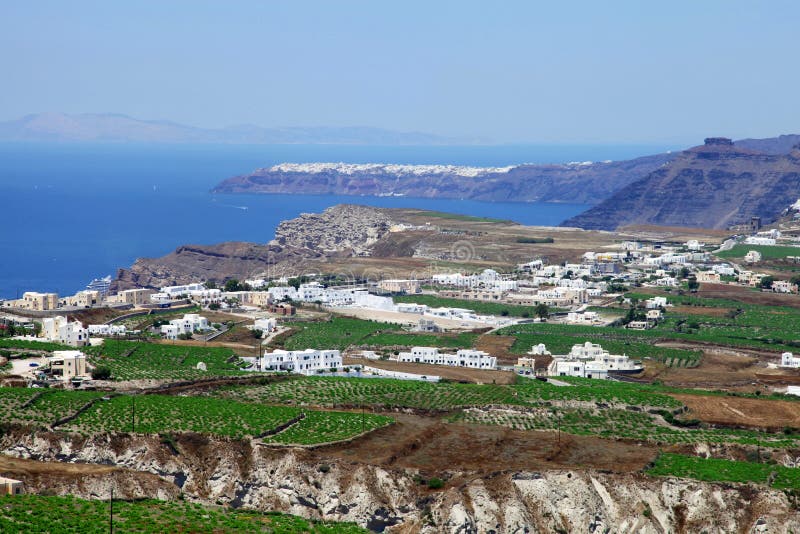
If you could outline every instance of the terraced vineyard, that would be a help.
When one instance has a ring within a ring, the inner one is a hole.
[[[178,397],[154,395],[118,396],[106,401],[100,402],[62,428],[66,430],[86,435],[101,432],[132,432],[134,423],[136,433],[153,434],[171,431],[182,432],[187,431],[206,433],[238,439],[248,436],[257,436],[286,422],[298,415],[300,411],[296,408],[248,404],[201,397]]]
[[[301,377],[256,387],[235,387],[224,390],[221,394],[233,398],[264,402],[319,406],[356,405],[364,404],[397,407],[407,407],[444,410],[467,406],[491,404],[506,404],[521,405],[546,401],[578,401],[669,408],[681,407],[681,403],[669,396],[648,389],[641,385],[606,381],[578,380],[568,387],[526,379],[515,385],[436,383],[387,379],[371,379],[324,377]]]
[[[99,347],[91,347],[86,349],[92,364],[110,367],[113,378],[119,380],[146,379],[190,379],[211,376],[246,374],[239,366],[240,360],[231,349],[216,347],[201,347],[150,343],[108,339]],[[208,371],[202,371],[195,368],[199,362],[205,363]]]
[[[664,445],[679,444],[715,443],[719,444],[728,443],[780,448],[800,446],[800,436],[788,436],[781,433],[767,433],[743,430],[728,430],[697,428],[682,428],[670,426],[656,420],[654,416],[647,413],[612,409],[584,409],[552,407],[535,409],[525,412],[512,409],[468,409],[452,416],[449,420],[478,424],[500,425],[519,430],[560,430],[566,433],[580,435],[590,435],[614,439],[630,439]]]
[[[182,501],[163,501],[141,500],[132,502],[115,500],[113,505],[114,531],[158,534],[166,532],[216,533],[223,532],[263,532],[281,534],[351,534],[368,532],[351,523],[317,522],[294,516],[272,513],[262,513],[203,506]],[[17,533],[25,532],[36,533],[44,532],[55,533],[75,532],[86,533],[106,533],[109,529],[109,502],[104,500],[84,500],[69,496],[51,496],[19,495],[15,496],[0,496],[0,532]]]
[[[286,430],[275,435],[262,439],[266,443],[306,445],[331,442],[344,440],[392,423],[392,418],[380,415],[332,412],[306,411],[306,417]]]
[[[74,347],[57,343],[17,339],[0,338],[0,348],[26,349],[46,351],[52,352],[58,350],[74,350]]]
[[[510,335],[516,339],[510,350],[521,355],[528,352],[533,345],[544,343],[553,354],[568,354],[573,345],[589,341],[601,344],[603,348],[614,354],[624,354],[636,359],[649,358],[675,366],[690,367],[698,364],[701,357],[701,351],[687,350],[654,346],[653,341],[664,336],[662,332],[654,330],[636,331],[623,328],[601,327],[544,323],[530,323],[506,327],[498,331],[498,335]]]
[[[100,392],[82,391],[49,390],[21,388],[0,388],[0,421],[4,423],[28,425],[39,427],[47,427],[59,419],[73,413],[93,399],[106,395]]]
[[[688,478],[705,481],[749,483],[755,483],[769,486],[780,489],[800,490],[800,469],[771,464],[728,460],[724,459],[706,458],[664,453],[658,457],[653,467],[646,472],[654,476],[670,476]]]
[[[327,348],[343,350],[348,347],[363,345],[386,346],[398,345],[407,346],[416,346],[420,345],[455,348],[468,348],[473,346],[477,335],[468,332],[456,335],[446,334],[416,334],[404,332],[395,324],[368,321],[345,317],[334,316],[330,321],[305,323],[298,327],[299,331],[285,340],[285,349],[295,350]]]

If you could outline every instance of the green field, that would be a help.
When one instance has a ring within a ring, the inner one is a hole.
[[[471,348],[478,335],[470,333],[453,334],[418,334],[405,332],[396,324],[369,321],[346,317],[335,316],[329,321],[297,324],[298,332],[286,339],[284,345],[287,350],[320,349],[336,349],[343,350],[350,346],[391,346],[395,345],[408,346],[422,346],[420,345],[457,348]]]
[[[779,489],[787,489],[800,490],[800,469],[785,467],[781,465],[698,457],[664,453],[658,457],[653,467],[646,472],[654,476],[670,476],[695,479],[700,481],[751,483],[766,485]]]
[[[387,379],[371,379],[328,377],[299,377],[256,387],[232,387],[222,390],[218,393],[230,398],[259,402],[331,407],[368,405],[373,406],[420,408],[435,410],[449,410],[461,407],[493,404],[526,405],[554,401],[577,401],[664,408],[676,408],[681,406],[679,401],[643,385],[586,379],[573,381],[574,386],[562,387],[531,379],[520,379],[519,383],[514,385],[441,383],[433,383]]]
[[[110,368],[114,379],[121,380],[144,379],[189,379],[211,376],[244,374],[240,367],[240,360],[231,349],[215,347],[201,347],[182,345],[176,345],[107,339],[102,346],[86,348],[91,364]],[[200,362],[206,363],[207,371],[196,370],[196,365]]]
[[[74,412],[79,408],[95,398],[101,397],[105,393],[86,391],[71,391],[24,388],[0,388],[0,422],[8,424],[17,424],[38,427],[47,427],[59,419]],[[23,407],[27,402],[32,400],[29,406]]]
[[[693,307],[701,313],[683,314],[667,307],[666,320],[653,329],[647,331],[644,335],[669,339],[688,339],[736,347],[741,346],[776,351],[796,350],[800,345],[800,331],[796,328],[800,321],[800,309],[784,306],[772,306],[749,304],[727,299],[704,298],[686,295],[665,295],[670,303]],[[710,313],[711,309],[726,308],[730,311],[726,314]],[[627,295],[636,298],[646,298],[650,296],[632,293]],[[687,326],[698,326],[689,332],[685,331]],[[709,314],[702,313],[705,309],[709,310]]]
[[[120,533],[146,533],[159,534],[167,532],[216,533],[228,532],[290,534],[353,534],[367,531],[351,523],[316,522],[295,516],[272,513],[263,513],[203,506],[182,501],[159,501],[149,500],[123,501],[115,500],[113,504],[113,530]],[[54,496],[21,495],[17,496],[0,496],[0,532],[15,533],[109,533],[109,502],[105,500],[84,500],[69,496],[58,497]]]
[[[728,250],[719,252],[714,254],[721,258],[743,258],[748,252],[752,250],[760,252],[763,260],[778,259],[786,258],[788,256],[800,256],[800,247],[784,246],[749,245],[743,244],[739,244]]]
[[[0,338],[0,348],[28,349],[46,351],[69,350],[75,350],[75,347],[50,342],[12,339],[4,338]]]
[[[302,410],[298,407],[270,405],[210,397],[149,395],[123,395],[109,396],[104,392],[57,390],[41,390],[25,388],[0,388],[0,403],[4,408],[0,413],[0,424],[16,424],[46,429],[57,420],[73,414],[92,400],[97,401],[74,419],[58,427],[58,429],[87,436],[99,433],[132,432],[143,434],[156,434],[172,432],[196,432],[238,439],[259,436],[305,413],[305,418],[288,429],[269,438],[271,443],[310,444],[347,439],[365,430],[371,430],[392,423],[391,418],[372,414]]]
[[[552,354],[568,354],[574,344],[581,344],[587,341],[599,344],[613,354],[625,354],[634,359],[650,358],[674,366],[690,367],[698,364],[701,358],[701,351],[696,351],[654,346],[653,341],[664,336],[654,329],[642,331],[611,327],[600,327],[546,323],[530,323],[510,326],[497,331],[497,335],[510,335],[516,339],[510,351],[520,354],[526,354],[534,344],[544,343]]]
[[[502,219],[483,217],[459,214],[431,211],[427,211],[423,214],[428,217],[433,217],[442,219],[462,221],[473,222],[503,223],[509,223],[514,221]]]

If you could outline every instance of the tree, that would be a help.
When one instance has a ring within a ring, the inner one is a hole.
[[[219,310],[221,306],[220,305],[220,304],[216,302],[212,302],[214,303],[209,304],[208,308],[210,309],[208,310]]]
[[[800,286],[800,275],[795,275],[790,279],[790,283],[794,285]]]
[[[251,332],[254,338],[259,339],[263,336],[263,330],[259,329],[252,329]]]
[[[701,284],[697,281],[696,277],[690,277],[687,282],[687,286],[689,290],[693,292],[698,290],[700,285]]]
[[[543,303],[538,303],[535,307],[534,311],[535,315],[541,319],[545,319],[549,317],[549,309],[547,305]]]
[[[92,378],[95,380],[107,380],[111,378],[111,368],[104,366],[97,366],[91,373]]]
[[[288,280],[288,285],[296,289],[299,289],[301,282],[299,278],[292,278]]]
[[[689,277],[689,269],[686,267],[682,267],[680,270],[680,278],[685,279]]]
[[[205,282],[204,285],[206,288],[207,289],[215,289],[218,287],[217,286],[216,282],[212,280],[209,280]]]
[[[770,276],[764,276],[760,281],[760,287],[763,289],[771,289],[773,284],[775,280],[774,277]]]
[[[237,279],[230,279],[225,282],[224,288],[226,292],[232,292],[241,291],[242,287],[240,283]]]

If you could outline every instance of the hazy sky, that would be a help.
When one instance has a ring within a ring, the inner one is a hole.
[[[249,122],[263,126],[370,126],[482,138],[505,142],[674,142],[692,144],[711,134],[739,138],[800,132],[800,1],[782,1],[518,1],[285,1],[53,1],[1,0],[0,5],[0,121],[39,111],[117,112],[147,119],[165,119],[208,128]]]

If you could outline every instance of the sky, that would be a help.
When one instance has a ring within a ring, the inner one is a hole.
[[[765,137],[800,132],[800,70],[797,65],[800,1],[657,1],[425,1],[407,0],[267,1],[139,0],[135,2],[95,1],[0,0],[0,121],[38,112],[122,113],[143,119],[165,119],[203,128],[252,123],[261,126],[368,126],[511,143],[697,143],[705,136]]]

